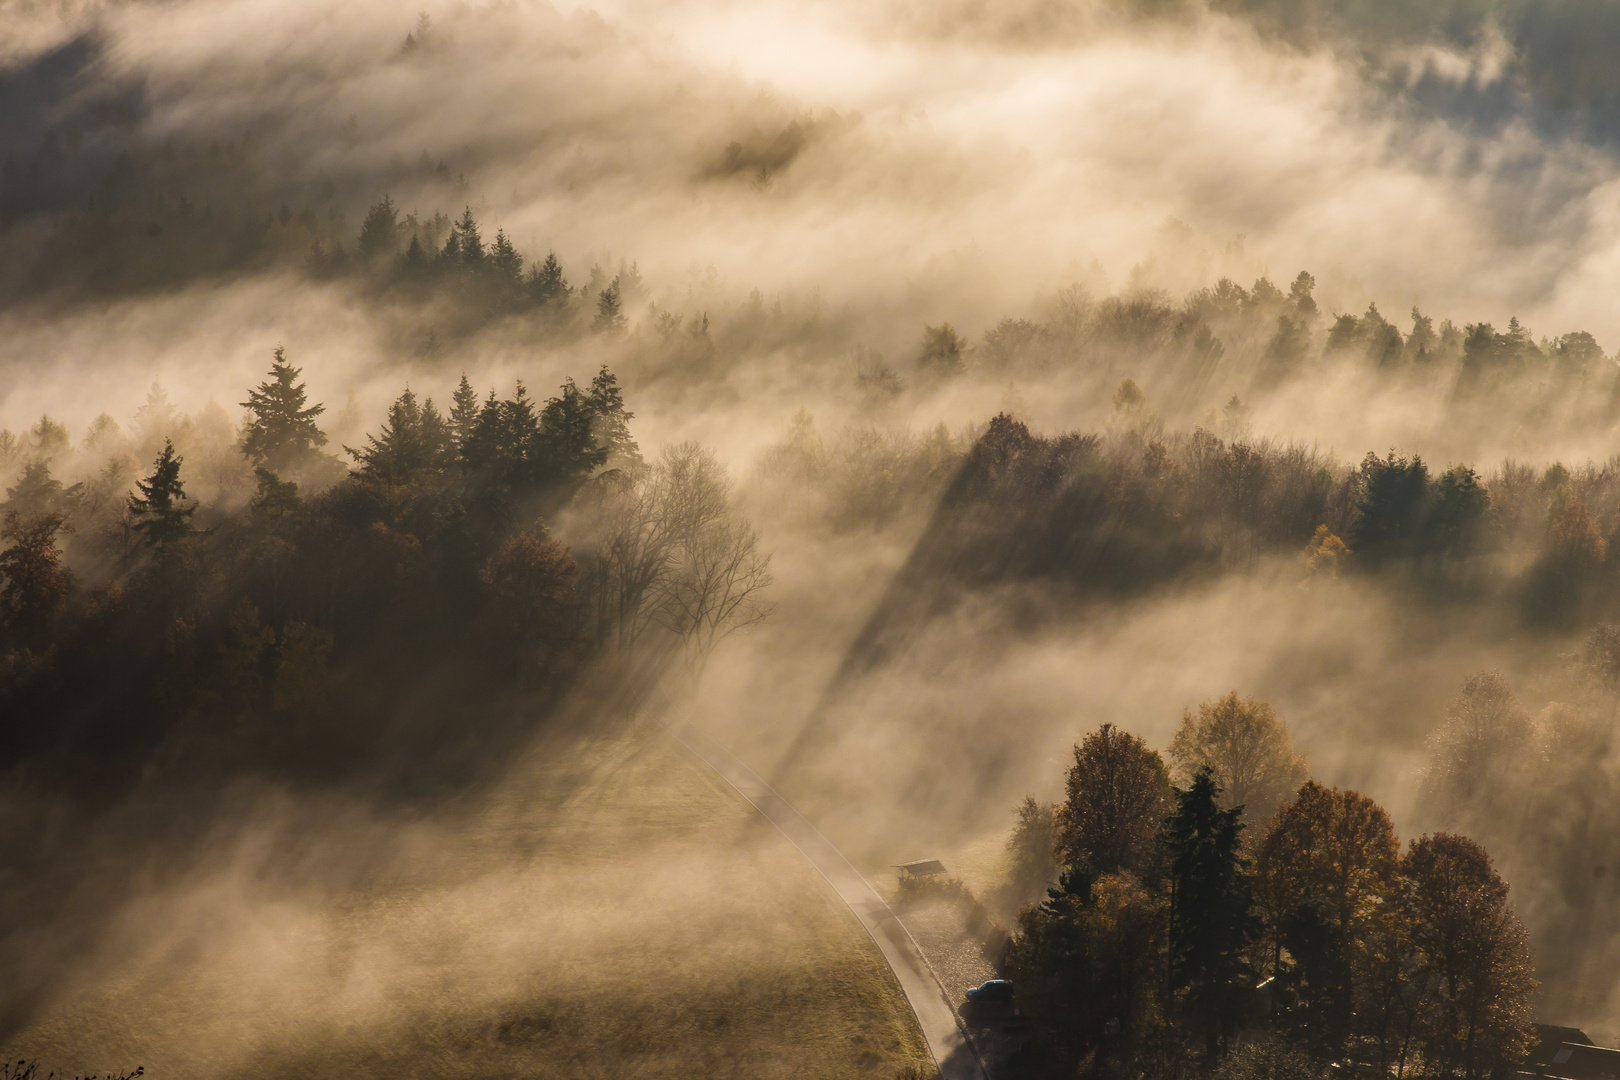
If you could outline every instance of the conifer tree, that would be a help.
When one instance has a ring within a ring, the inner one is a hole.
[[[544,263],[532,270],[527,281],[531,301],[538,307],[555,302],[559,304],[566,301],[572,292],[554,252],[549,252]]]
[[[298,509],[302,501],[297,482],[281,480],[275,472],[262,466],[257,466],[254,471],[257,482],[257,491],[251,503],[251,508],[255,516],[262,519],[277,520]]]
[[[479,270],[484,264],[486,255],[478,227],[468,205],[462,216],[452,227],[443,252],[443,257],[448,264],[467,270]]]
[[[393,254],[396,248],[400,230],[397,209],[389,196],[385,194],[384,198],[371,207],[363,221],[358,240],[359,253],[363,259],[374,261]]]
[[[534,458],[535,480],[542,487],[566,487],[586,478],[607,459],[608,452],[597,445],[594,432],[601,415],[570,377],[563,385],[559,396],[549,399],[540,413]]]
[[[316,425],[315,418],[324,411],[324,405],[318,403],[306,407],[306,385],[297,381],[302,370],[287,363],[283,347],[277,346],[268,380],[249,392],[248,400],[241,404],[254,414],[244,428],[241,450],[255,465],[262,465],[277,473],[308,464],[328,438]]]
[[[419,277],[428,267],[428,257],[418,237],[413,234],[404,253],[399,256],[396,262],[397,271],[407,277]]]
[[[1161,840],[1169,860],[1169,986],[1185,993],[1184,1005],[1194,1024],[1203,1030],[1208,1057],[1214,1059],[1223,1040],[1236,1029],[1243,999],[1240,992],[1248,972],[1244,950],[1253,935],[1253,920],[1250,914],[1251,884],[1247,861],[1241,854],[1242,806],[1220,809],[1220,790],[1209,767],[1199,770],[1188,789],[1174,789],[1175,808],[1165,820]]]
[[[453,443],[450,430],[429,399],[419,404],[413,392],[407,388],[390,407],[387,420],[378,436],[368,436],[368,446],[359,449],[345,448],[361,463],[357,473],[365,478],[396,484],[410,483],[424,472],[441,468],[448,464],[453,454]]]
[[[597,304],[597,312],[592,324],[592,330],[599,333],[616,334],[625,330],[626,321],[621,310],[621,304],[619,278],[615,277],[599,294]]]
[[[514,289],[520,288],[522,281],[522,269],[524,261],[502,229],[498,229],[497,235],[489,253],[488,267],[498,282]]]
[[[449,415],[449,423],[458,452],[464,456],[477,424],[480,409],[478,399],[465,373],[463,373],[457,388],[452,395],[452,405]]]
[[[66,501],[66,493],[61,482],[52,476],[47,461],[36,459],[27,462],[15,484],[6,491],[4,509],[29,516],[64,509]]]
[[[171,441],[165,440],[164,448],[155,460],[153,473],[136,484],[139,494],[129,496],[128,507],[135,520],[134,528],[143,535],[146,545],[161,554],[171,551],[175,543],[197,532],[190,522],[196,506],[187,505],[179,470],[184,459],[176,455]]]
[[[625,409],[622,394],[615,375],[604,365],[592,380],[587,396],[587,403],[596,415],[593,431],[594,442],[605,452],[605,461],[622,465],[637,465],[642,461],[638,446],[630,433],[628,421],[634,418],[634,414]]]

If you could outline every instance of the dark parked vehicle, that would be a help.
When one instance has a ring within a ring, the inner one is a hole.
[[[979,986],[966,990],[966,1000],[973,1002],[1006,1002],[1011,1001],[1014,995],[1014,987],[1010,981],[999,979],[994,979],[985,982]]]

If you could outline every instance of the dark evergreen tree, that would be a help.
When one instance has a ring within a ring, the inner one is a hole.
[[[153,473],[137,483],[138,495],[130,495],[127,505],[134,519],[134,528],[141,533],[147,546],[160,555],[172,553],[177,543],[195,534],[197,530],[190,523],[196,507],[187,503],[179,473],[183,459],[176,455],[171,441],[166,440],[163,449],[155,460]]]
[[[479,413],[479,404],[477,396],[464,372],[457,387],[452,396],[452,406],[449,413],[449,423],[458,452],[464,457],[469,443],[477,424]]]
[[[511,289],[515,292],[522,284],[522,270],[524,261],[502,229],[498,229],[497,235],[489,251],[487,263],[489,272],[500,285]]]
[[[1361,466],[1362,493],[1358,505],[1360,516],[1355,535],[1354,550],[1373,563],[1412,554],[1423,528],[1428,494],[1428,469],[1420,458],[1397,457],[1392,450],[1384,460],[1368,453]]]
[[[1425,517],[1424,549],[1431,553],[1455,557],[1467,556],[1481,550],[1490,542],[1493,522],[1490,496],[1477,474],[1467,465],[1457,465],[1438,476],[1430,487],[1430,498]]]
[[[405,250],[396,260],[396,272],[403,278],[413,279],[422,277],[429,269],[430,265],[427,254],[417,236],[413,234]]]
[[[478,226],[468,205],[461,218],[452,226],[440,259],[447,267],[469,271],[476,271],[483,268],[486,257]]]
[[[1297,317],[1308,321],[1317,315],[1318,308],[1313,295],[1316,282],[1313,276],[1302,270],[1291,285],[1289,292],[1289,302],[1294,306]]]
[[[241,450],[252,462],[278,472],[297,469],[310,463],[328,438],[317,426],[315,418],[324,412],[324,405],[317,403],[306,407],[306,384],[297,381],[302,371],[286,361],[284,349],[278,345],[275,351],[269,380],[249,392],[248,400],[241,404],[253,414],[244,428]]]
[[[606,461],[609,452],[597,444],[595,434],[601,415],[587,395],[570,378],[565,381],[558,396],[549,399],[541,411],[532,460],[535,486],[552,490],[569,487],[585,479]]]
[[[27,461],[15,484],[6,491],[6,499],[2,509],[28,517],[65,509],[67,504],[67,494],[62,483],[52,476],[48,461],[41,459]]]
[[[300,508],[302,501],[297,482],[283,481],[274,471],[258,465],[254,470],[258,488],[251,504],[254,515],[260,519],[277,520]]]
[[[1254,934],[1248,861],[1241,853],[1242,806],[1221,810],[1218,800],[1220,789],[1208,767],[1199,770],[1188,789],[1174,789],[1175,807],[1165,820],[1160,839],[1169,863],[1169,983],[1193,1024],[1202,1030],[1208,1056],[1214,1060],[1224,1040],[1236,1030],[1250,982],[1245,949]]]
[[[536,306],[543,306],[554,303],[559,304],[566,302],[572,292],[554,252],[549,252],[544,263],[532,269],[527,281],[527,286],[531,302]]]
[[[592,380],[587,396],[587,403],[596,416],[592,434],[596,443],[605,453],[604,462],[622,465],[633,465],[642,462],[639,449],[629,430],[629,422],[635,415],[625,409],[622,394],[615,375],[604,364]]]
[[[64,514],[53,511],[25,517],[14,511],[6,511],[0,533],[0,588],[0,644],[8,636],[25,640],[44,626],[66,598],[74,582],[71,573],[61,566],[61,551],[56,542],[57,534],[73,532]]]
[[[521,484],[526,473],[529,453],[538,431],[538,421],[524,385],[519,381],[512,399],[498,400],[492,390],[480,411],[464,454],[467,465],[490,481],[505,485]]]
[[[592,330],[599,333],[614,334],[622,332],[626,325],[626,320],[621,310],[621,300],[619,280],[616,276],[598,295],[597,311],[592,324]]]
[[[397,208],[386,194],[382,199],[371,207],[363,221],[358,240],[358,248],[361,259],[376,261],[394,254],[397,246],[400,229]]]
[[[410,483],[426,473],[443,469],[454,459],[454,445],[450,430],[429,399],[419,404],[413,392],[407,388],[390,407],[387,420],[378,436],[368,436],[368,446],[359,449],[345,448],[360,464],[357,474],[367,479],[396,485]]]

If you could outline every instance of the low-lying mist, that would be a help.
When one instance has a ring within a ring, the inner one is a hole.
[[[695,723],[766,775],[874,880],[895,863],[1001,842],[1023,797],[1058,800],[1073,744],[1108,722],[1166,751],[1184,713],[1233,691],[1271,703],[1320,783],[1359,790],[1387,808],[1402,839],[1453,829],[1485,843],[1508,882],[1539,959],[1541,1019],[1612,1038],[1614,924],[1614,623],[1620,620],[1620,377],[1612,91],[1585,56],[1613,36],[1603,11],[1535,4],[1290,9],[1260,4],[486,4],[437,9],[193,1],[0,8],[0,515],[0,689],[6,966],[0,1047],[62,1067],[202,1076],[534,1067],[568,1075],[781,1072],[815,1052],[833,1075],[884,1075],[927,1055],[875,953],[795,854],[659,736],[659,723]],[[1506,687],[1465,770],[1455,731],[1486,671]],[[608,1033],[597,1016],[646,1017]]]

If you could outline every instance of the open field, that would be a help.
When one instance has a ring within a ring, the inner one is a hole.
[[[353,810],[330,809],[326,830],[270,799],[201,865],[133,899],[108,929],[90,961],[3,1048],[12,1060],[30,1056],[59,1071],[144,1067],[151,1077],[796,1076],[891,1078],[903,1064],[928,1060],[913,1018],[874,944],[803,857],[726,788],[649,731],[537,755],[481,806],[464,810],[457,825],[376,821]]]

